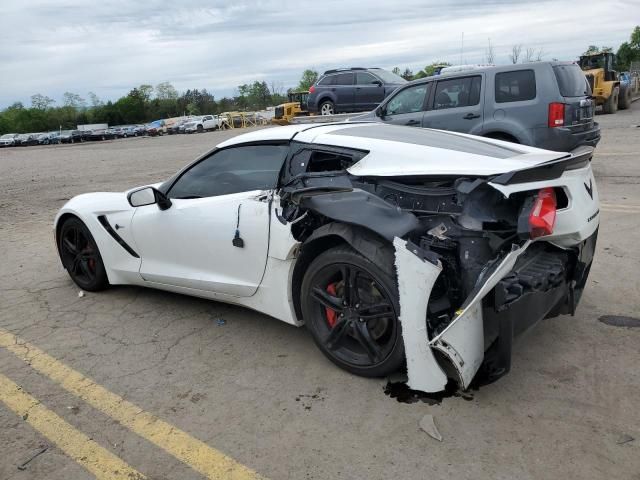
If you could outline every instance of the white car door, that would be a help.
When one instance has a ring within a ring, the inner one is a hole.
[[[132,223],[133,234],[141,257],[140,275],[148,282],[191,288],[238,296],[252,296],[258,288],[265,268],[269,241],[269,199],[271,191],[276,187],[280,169],[288,151],[288,145],[249,145],[231,147],[217,151],[184,171],[166,193],[172,203],[170,208],[161,211],[156,204],[137,207]]]

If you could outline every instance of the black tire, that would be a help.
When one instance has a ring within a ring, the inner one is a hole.
[[[611,94],[603,106],[603,112],[606,114],[615,114],[618,108],[619,89],[618,87],[614,87]]]
[[[631,90],[629,85],[621,85],[619,97],[618,102],[618,108],[621,110],[625,110],[630,108],[631,104]]]
[[[107,288],[109,284],[105,268],[97,245],[89,230],[83,222],[76,217],[70,217],[64,221],[59,231],[58,242],[58,251],[64,267],[69,274],[74,283],[84,290],[91,291],[99,291]]]
[[[204,130],[202,125],[197,125],[197,131],[198,133],[202,133],[203,131]]]
[[[338,246],[322,253],[312,261],[305,273],[301,289],[301,306],[306,325],[316,344],[328,359],[340,367],[354,374],[367,377],[381,377],[397,371],[405,361],[404,348],[398,316],[399,312],[398,290],[392,261],[382,255],[373,262],[347,246]],[[344,287],[355,284],[356,289]],[[345,284],[345,278],[352,279]]]
[[[329,115],[333,115],[336,113],[335,106],[333,102],[329,100],[325,100],[320,103],[318,110],[319,114],[323,116]]]

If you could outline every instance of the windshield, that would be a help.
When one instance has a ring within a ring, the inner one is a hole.
[[[557,65],[552,67],[555,74],[561,95],[565,97],[573,97],[591,95],[590,87],[582,70],[575,64],[569,64],[565,65]]]
[[[0,138],[4,139],[8,139],[13,138],[14,134],[5,134],[0,137]]]
[[[384,83],[391,83],[400,84],[407,83],[407,80],[391,72],[381,69],[371,69],[370,71],[376,75],[381,79],[382,79]]]

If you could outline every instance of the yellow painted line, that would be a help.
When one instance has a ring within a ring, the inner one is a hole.
[[[146,479],[146,477],[125,463],[119,458],[76,429],[56,414],[43,406],[38,400],[22,390],[22,388],[0,373],[0,400],[10,409],[23,418],[35,429],[66,454],[100,480],[113,480],[117,479],[138,480]]]
[[[134,404],[115,394],[52,357],[43,351],[10,333],[0,329],[0,346],[5,348],[27,363],[33,368],[58,383],[66,390],[82,399],[96,409],[109,416],[134,432],[172,455],[209,479],[255,480],[263,478],[252,470],[183,431],[147,412]]]

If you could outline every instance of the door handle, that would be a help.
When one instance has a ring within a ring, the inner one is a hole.
[[[419,124],[421,123],[417,120],[408,120],[405,125],[410,126],[420,125]]]
[[[472,119],[480,118],[480,115],[478,114],[469,113],[464,116],[461,118],[469,120]]]

